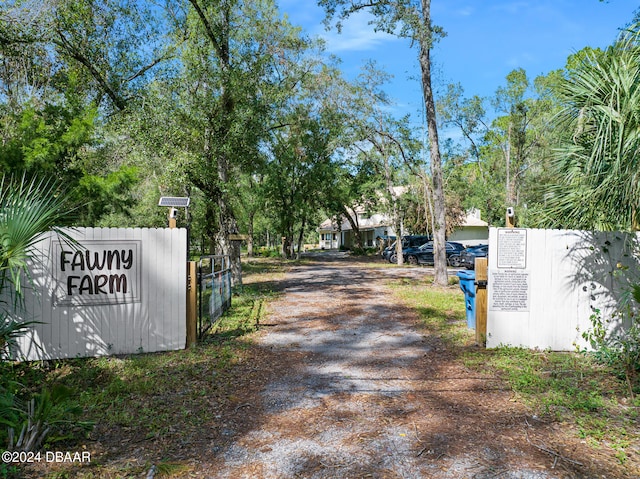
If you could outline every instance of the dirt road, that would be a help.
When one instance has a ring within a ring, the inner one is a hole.
[[[497,378],[481,377],[458,364],[437,340],[420,331],[416,312],[395,301],[384,283],[395,274],[425,275],[423,268],[371,269],[335,254],[318,256],[312,263],[294,267],[287,275],[281,298],[270,306],[271,313],[258,339],[259,346],[272,353],[278,364],[258,366],[272,368],[271,379],[239,399],[236,410],[244,412],[242,425],[230,421],[227,441],[217,447],[211,470],[212,478],[473,478],[530,479],[612,477],[583,452],[580,441],[529,415]]]

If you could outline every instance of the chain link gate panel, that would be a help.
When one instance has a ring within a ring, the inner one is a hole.
[[[229,256],[224,255],[213,255],[211,256],[202,256],[198,264],[198,310],[199,312],[197,337],[201,338],[215,323],[231,305],[231,268]]]

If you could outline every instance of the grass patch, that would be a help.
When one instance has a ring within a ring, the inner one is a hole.
[[[395,294],[406,304],[418,312],[428,333],[437,338],[451,348],[473,345],[475,337],[474,332],[466,327],[466,315],[464,295],[458,286],[450,286],[445,288],[432,286],[432,278],[428,277],[423,280],[406,279],[390,284]]]
[[[501,347],[494,349],[482,349],[475,346],[475,333],[467,328],[464,295],[460,289],[452,286],[445,288],[434,287],[428,279],[426,281],[404,280],[391,284],[394,294],[406,304],[417,311],[427,332],[445,344],[451,353],[467,367],[486,375],[496,376],[503,380],[513,392],[515,399],[525,404],[536,416],[570,425],[577,435],[595,447],[609,447],[619,462],[624,463],[632,443],[638,445],[638,415],[640,401],[631,402],[626,396],[626,386],[612,370],[597,363],[589,356],[580,353],[543,351],[509,347]]]
[[[246,281],[245,286],[233,295],[231,307],[199,343],[186,350],[133,355],[27,363],[0,363],[0,379],[4,385],[15,384],[23,399],[45,387],[64,386],[72,392],[69,405],[80,408],[82,421],[92,421],[95,425],[94,434],[107,442],[117,443],[124,438],[136,447],[149,443],[162,444],[189,443],[192,437],[197,437],[204,424],[214,427],[229,410],[237,407],[235,392],[246,387],[253,359],[252,337],[266,313],[266,304],[278,295],[271,286],[284,275],[285,267],[280,260],[265,258],[243,267]],[[109,466],[93,460],[90,466],[82,468],[82,473],[71,464],[68,469],[47,472],[42,477],[46,479],[69,477],[99,478],[144,477],[153,465],[158,478],[183,477],[190,466],[181,463],[166,462],[162,457],[170,457],[175,451],[160,451],[151,464],[108,462]],[[80,450],[90,437],[79,429],[66,429],[66,436],[53,443],[45,444],[45,450]],[[22,477],[13,467],[0,468],[0,478]],[[6,447],[6,440],[0,447]]]

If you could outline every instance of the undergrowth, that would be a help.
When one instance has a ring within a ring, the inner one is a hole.
[[[64,402],[59,402],[50,412],[48,420],[62,426],[42,446],[42,450],[82,451],[93,435],[117,441],[118,431],[126,431],[131,443],[142,444],[146,441],[162,442],[177,436],[186,444],[196,435],[203,424],[217,421],[225,408],[234,407],[234,391],[243,387],[242,371],[250,364],[252,340],[250,335],[258,329],[266,314],[266,304],[277,295],[272,289],[273,281],[284,271],[279,261],[249,265],[246,270],[253,280],[234,293],[231,308],[197,344],[186,350],[119,356],[24,363],[0,363],[0,384],[27,397],[35,392],[48,389],[65,392]],[[158,458],[151,464],[131,464],[105,467],[93,456],[90,467],[65,471],[47,472],[46,478],[82,477],[87,478],[144,477],[153,466],[156,477],[173,477],[176,471],[183,471],[185,464],[173,464]],[[76,425],[95,424],[93,431],[64,424],[61,418],[72,413],[80,413]],[[22,478],[19,468],[4,464],[0,469],[0,478]],[[5,449],[9,438],[0,431],[1,448]],[[11,404],[2,413],[11,414]]]
[[[403,302],[417,311],[427,332],[446,345],[450,353],[467,367],[483,374],[500,378],[512,390],[514,399],[523,403],[531,410],[531,414],[547,420],[560,422],[572,427],[576,434],[596,448],[609,447],[619,462],[625,463],[633,437],[637,445],[639,401],[628,398],[626,386],[614,370],[599,363],[591,356],[573,352],[560,352],[533,350],[503,346],[493,349],[479,348],[475,343],[475,333],[466,327],[464,295],[458,287],[439,288],[432,286],[428,278],[422,281],[406,280],[392,284],[393,291]]]

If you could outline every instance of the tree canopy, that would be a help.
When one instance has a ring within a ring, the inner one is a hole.
[[[290,24],[273,0],[165,0],[151,4],[142,0],[64,1],[7,0],[0,7],[0,174],[56,179],[66,185],[75,204],[73,223],[88,226],[163,226],[167,213],[156,206],[159,196],[191,196],[190,218],[181,217],[199,253],[218,252],[234,257],[234,277],[241,282],[237,243],[229,242],[229,234],[246,233],[261,246],[272,247],[291,258],[306,241],[317,242],[315,228],[324,218],[350,218],[357,248],[362,246],[356,210],[387,213],[399,233],[402,228],[432,233],[440,245],[467,210],[477,207],[490,225],[502,226],[507,205],[516,207],[519,225],[611,229],[638,229],[638,28],[632,23],[608,49],[586,48],[569,57],[565,68],[532,79],[522,68],[511,71],[491,97],[467,96],[458,84],[448,85],[439,97],[431,85],[430,49],[444,31],[431,23],[430,1],[349,2],[341,0],[321,0],[329,23],[342,21],[359,10],[368,9],[373,27],[414,41],[424,94],[427,134],[409,118],[396,116],[385,86],[388,75],[373,62],[363,66],[360,78],[345,80],[338,60],[325,53],[322,42]]]

